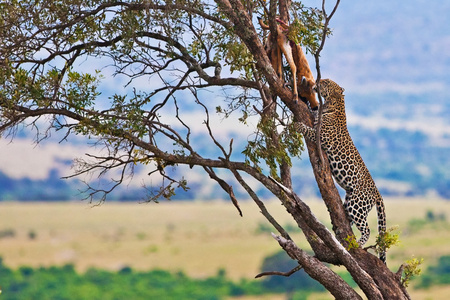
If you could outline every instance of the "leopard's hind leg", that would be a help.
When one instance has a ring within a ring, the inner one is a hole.
[[[367,216],[371,208],[370,205],[364,205],[364,200],[360,200],[355,194],[347,192],[346,199],[344,203],[344,207],[347,213],[350,223],[355,225],[362,235],[358,241],[358,244],[362,247],[366,243],[370,236],[370,229],[367,220]]]

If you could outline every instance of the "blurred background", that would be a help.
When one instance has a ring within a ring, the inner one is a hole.
[[[141,204],[146,194],[141,185],[151,183],[147,169],[140,167],[133,178],[110,195],[111,202],[98,207],[82,201],[83,181],[91,178],[60,179],[71,174],[73,159],[93,150],[84,138],[74,138],[61,142],[62,136],[56,133],[39,144],[35,144],[35,133],[23,128],[14,139],[0,139],[0,254],[2,258],[0,286],[4,291],[3,296],[8,299],[6,288],[16,291],[28,291],[49,299],[66,298],[85,293],[93,299],[113,290],[119,300],[135,295],[157,299],[180,299],[180,295],[188,295],[192,299],[214,299],[218,298],[261,299],[268,293],[267,299],[332,299],[314,283],[305,278],[281,279],[277,278],[253,279],[262,269],[273,269],[284,264],[286,257],[279,253],[279,245],[269,236],[273,229],[266,224],[253,203],[245,201],[245,194],[238,190],[237,194],[242,200],[244,217],[240,218],[219,186],[194,170],[189,170],[189,192],[179,191],[174,200],[191,200]],[[342,2],[330,25],[334,34],[327,40],[321,56],[322,77],[332,79],[345,88],[347,116],[350,133],[387,203],[388,226],[398,225],[401,244],[388,253],[388,264],[395,272],[405,260],[423,259],[422,276],[412,280],[410,289],[414,299],[441,299],[450,293],[450,204],[450,96],[448,92],[450,85],[450,2],[406,1],[376,1]],[[321,202],[309,164],[308,158],[305,154],[293,167],[294,189],[309,203],[324,223],[329,219]],[[263,190],[259,190],[260,195],[267,200],[272,213],[280,218],[280,223],[295,232],[295,226],[282,207]],[[233,122],[225,120],[222,127],[224,138],[231,133],[242,136],[235,140],[235,148],[243,147],[249,134],[233,127]],[[193,142],[204,146],[205,153],[210,150],[210,142],[199,138]],[[376,216],[372,212],[370,223],[375,233]],[[304,1],[305,5],[318,6],[320,1]],[[62,294],[50,294],[57,286]],[[287,259],[286,270],[294,266]],[[313,58],[309,55],[310,65],[314,69]],[[189,169],[179,169],[171,172],[185,172]],[[65,277],[66,286],[60,282]],[[146,294],[152,289],[156,294]],[[14,278],[14,285],[7,283]]]

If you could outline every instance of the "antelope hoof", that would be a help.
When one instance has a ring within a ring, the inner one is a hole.
[[[307,81],[305,77],[303,75],[301,79],[301,84],[302,86],[306,86],[307,85]]]

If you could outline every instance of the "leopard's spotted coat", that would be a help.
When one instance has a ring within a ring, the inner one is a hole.
[[[370,235],[370,230],[367,221],[368,214],[374,205],[376,205],[378,220],[378,229],[380,236],[386,232],[386,221],[385,210],[383,200],[368,170],[351,138],[347,129],[343,89],[337,84],[331,80],[327,79],[320,80],[320,89],[321,95],[325,100],[322,117],[321,136],[321,146],[327,155],[332,173],[336,181],[346,192],[344,205],[350,222],[356,225],[361,234],[358,242],[361,247],[366,243]],[[315,133],[316,125],[312,128],[300,123],[295,123],[297,128],[305,137],[315,142]],[[385,250],[380,255],[380,260],[385,261]]]

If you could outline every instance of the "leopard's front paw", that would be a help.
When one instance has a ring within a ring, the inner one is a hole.
[[[307,131],[307,126],[304,124],[300,122],[296,122],[295,121],[294,126],[296,130],[297,131],[303,134]]]

